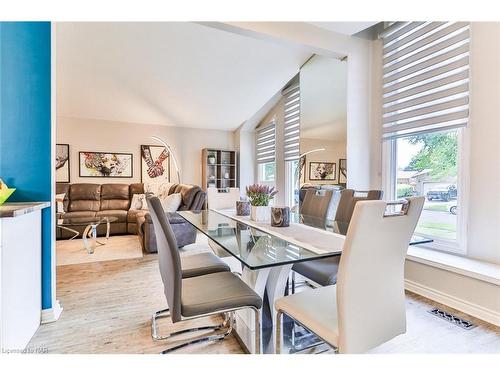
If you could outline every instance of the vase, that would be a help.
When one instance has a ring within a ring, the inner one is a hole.
[[[216,158],[212,156],[208,157],[208,163],[211,164],[215,164],[216,162]]]
[[[246,216],[250,215],[250,203],[247,201],[236,201],[236,215],[239,216]]]
[[[255,206],[251,205],[250,219],[256,222],[269,222],[270,220],[270,207],[266,206]]]
[[[271,226],[276,227],[288,227],[290,222],[290,208],[286,206],[275,206],[271,207]]]

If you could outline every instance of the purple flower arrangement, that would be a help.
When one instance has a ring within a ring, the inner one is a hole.
[[[267,185],[254,184],[246,187],[246,194],[252,206],[268,206],[270,200],[279,192],[275,188]]]

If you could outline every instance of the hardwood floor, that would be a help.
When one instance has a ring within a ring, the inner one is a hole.
[[[60,266],[57,269],[57,293],[64,310],[60,319],[54,323],[42,325],[28,346],[47,348],[49,353],[159,353],[168,346],[164,343],[152,341],[150,334],[150,320],[152,312],[165,308],[165,300],[156,255],[147,255],[142,258]],[[500,328],[478,320],[444,306],[444,308],[476,323],[478,327],[468,331],[431,315],[427,311],[432,307],[441,305],[411,293],[407,293],[408,332],[373,350],[372,353],[500,353]],[[221,342],[197,345],[182,349],[177,353],[243,353],[235,337],[230,336]],[[167,319],[162,319],[159,332],[168,332],[171,325]],[[190,251],[201,251],[197,245]],[[193,322],[189,322],[185,325],[193,326]],[[208,317],[205,322],[212,320]]]

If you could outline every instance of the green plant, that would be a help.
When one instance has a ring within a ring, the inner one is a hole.
[[[273,187],[266,185],[254,184],[246,187],[246,193],[251,205],[254,206],[268,206],[270,200],[276,195],[278,191]]]
[[[413,188],[411,185],[405,184],[398,184],[397,187],[397,198],[401,198],[414,196],[413,195]]]

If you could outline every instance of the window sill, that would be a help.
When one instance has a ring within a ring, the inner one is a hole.
[[[413,261],[452,272],[470,277],[500,286],[500,265],[483,261],[467,258],[460,256],[446,253],[423,247],[415,246],[410,246],[407,255],[407,259]]]

